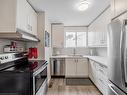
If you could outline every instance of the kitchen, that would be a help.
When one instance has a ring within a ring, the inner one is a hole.
[[[69,0],[66,1],[58,0],[0,0],[0,63],[0,95],[127,95],[127,77],[126,46],[126,41],[127,9],[127,0]]]

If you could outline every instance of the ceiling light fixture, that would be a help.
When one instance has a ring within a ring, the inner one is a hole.
[[[81,0],[77,5],[79,11],[83,11],[87,10],[89,6],[89,2],[86,0]]]

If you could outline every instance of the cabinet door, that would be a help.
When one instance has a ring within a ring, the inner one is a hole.
[[[92,81],[96,84],[97,78],[96,80],[97,75],[96,64],[94,61],[90,60],[89,63],[90,61],[90,65],[91,71],[88,72],[92,74],[91,75],[90,77]]]
[[[34,13],[33,15],[33,10],[31,6],[29,5],[27,5],[27,10],[28,8],[27,13],[27,20],[28,32],[31,34],[33,34],[32,29],[32,23],[34,16],[33,17]]]
[[[1,11],[0,16],[0,32],[3,33],[9,33],[16,32],[16,0],[0,0],[0,13]],[[19,0],[21,1],[23,0]]]
[[[34,35],[37,35],[37,14],[36,13],[30,5],[26,0],[17,0],[17,28],[24,31]]]
[[[66,62],[66,71],[65,76],[68,77],[75,77],[76,75],[76,64],[75,59],[66,59],[65,64]]]
[[[93,32],[88,32],[88,46],[92,46],[93,44],[93,40],[94,36]]]
[[[37,35],[37,16],[36,12],[32,9],[31,14],[30,24],[31,28],[31,32],[33,35]]]
[[[97,80],[96,84],[97,86],[104,95],[106,95],[108,83],[107,72],[107,68],[104,66],[98,63],[96,63],[97,73]]]
[[[127,0],[115,0],[114,4],[115,2],[115,16],[117,16],[122,13],[126,11],[127,11]]]
[[[63,24],[53,24],[52,27],[52,46],[55,47],[64,47],[64,28]]]
[[[94,46],[100,46],[100,42],[101,38],[102,37],[100,32],[95,32],[94,35],[95,36],[94,39]]]
[[[107,46],[107,32],[103,32],[103,40],[102,38],[103,42],[103,46]]]
[[[88,68],[89,72],[89,77],[94,83],[93,71],[92,67],[93,68],[92,66],[92,62],[94,61],[90,60],[89,61],[89,70]]]
[[[98,79],[97,80],[98,75],[97,72],[98,74],[97,69],[97,65],[95,61],[92,62],[93,75],[95,84],[96,84]]]
[[[88,79],[88,64],[87,59],[79,59],[81,58],[77,59],[77,77],[87,77]]]
[[[18,27],[16,28],[24,31],[27,32],[29,31],[28,27],[29,29],[28,24],[28,10],[29,12],[28,7],[29,6],[27,1],[25,0],[17,0],[17,19],[16,17],[17,21],[16,20],[17,24],[16,26]]]
[[[104,42],[104,37],[103,32],[98,32],[98,37],[97,35],[98,41],[98,46],[101,46],[99,47],[103,46]]]

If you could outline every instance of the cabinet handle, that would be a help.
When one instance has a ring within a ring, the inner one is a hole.
[[[28,23],[27,28],[29,31],[30,29],[30,25]]]
[[[32,30],[32,25],[31,27],[31,32]]]
[[[102,79],[98,79],[102,82],[103,84],[103,80]]]
[[[75,62],[76,64],[76,60],[75,58]]]
[[[98,70],[104,74],[103,70],[100,69]]]

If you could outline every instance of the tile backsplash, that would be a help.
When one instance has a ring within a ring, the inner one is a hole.
[[[74,53],[74,48],[53,48],[53,52],[52,50],[53,53],[51,54],[56,55],[73,55]],[[90,55],[90,48],[75,48],[75,54],[84,55]],[[93,52],[96,52],[96,49],[92,48]]]
[[[4,39],[0,39],[0,53],[3,53],[3,47],[6,45],[10,45],[12,43],[10,42],[15,40],[9,40]],[[17,41],[15,42],[17,42],[17,46],[22,47],[23,47],[24,51],[26,49],[25,45],[26,47],[25,43],[26,44],[25,42]]]
[[[87,55],[98,56],[107,56],[107,48],[75,48],[75,54],[83,55]],[[74,53],[74,48],[53,48],[52,53],[52,55],[73,55]]]
[[[106,57],[107,55],[107,47],[99,47],[101,48],[96,48],[97,55],[100,56]]]

